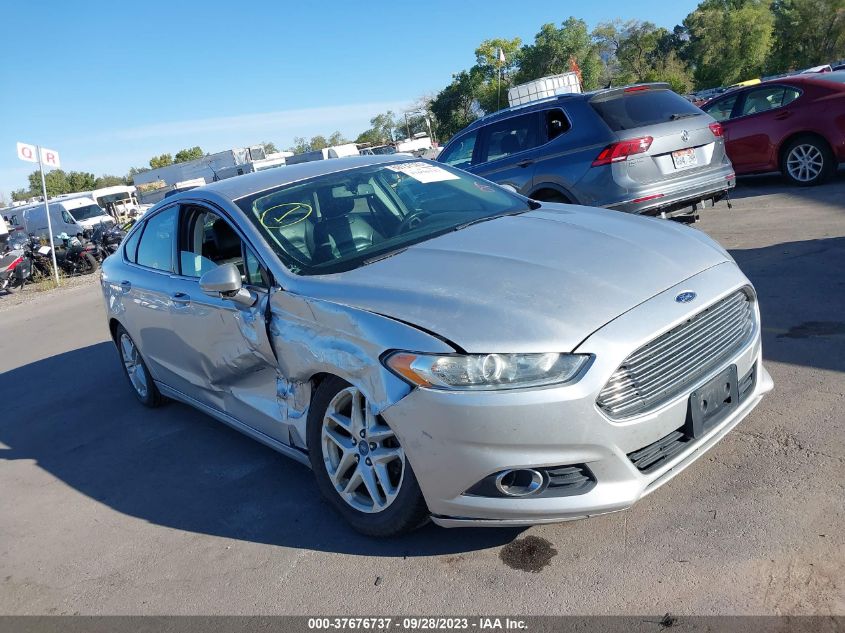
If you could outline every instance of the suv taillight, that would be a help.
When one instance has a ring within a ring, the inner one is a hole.
[[[654,139],[650,136],[645,136],[640,138],[630,139],[611,144],[604,148],[592,163],[592,166],[599,166],[626,160],[628,156],[647,152]]]
[[[713,123],[709,124],[709,128],[714,136],[715,137],[723,137],[723,129],[722,125],[718,122]]]

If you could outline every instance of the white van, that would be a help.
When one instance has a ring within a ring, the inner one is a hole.
[[[114,219],[110,216],[90,198],[83,197],[62,200],[56,199],[49,201],[49,209],[53,235],[64,233],[71,235],[83,233],[85,229],[92,229],[102,223],[110,226],[114,224]],[[44,202],[25,209],[21,214],[25,233],[48,237],[48,225]]]

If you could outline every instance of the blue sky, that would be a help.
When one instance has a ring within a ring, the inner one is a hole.
[[[242,2],[196,2],[145,0],[141,2],[45,1],[2,3],[0,22],[5,25],[0,41],[0,82],[5,92],[0,104],[0,190],[8,199],[10,191],[25,186],[33,165],[16,160],[15,141],[40,144],[59,151],[64,169],[123,175],[130,166],[145,166],[151,156],[199,144],[208,153],[270,140],[285,149],[295,137],[330,133],[337,129],[352,137],[367,128],[370,117],[388,109],[401,110],[404,104],[448,85],[452,73],[472,66],[476,44],[490,37],[519,37],[529,42],[544,22],[560,23],[571,15],[584,19],[590,27],[613,18],[648,20],[670,28],[680,22],[698,3],[694,1],[519,2],[491,0],[358,1]]]

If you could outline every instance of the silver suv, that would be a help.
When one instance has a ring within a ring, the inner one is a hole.
[[[703,111],[669,89],[668,84],[643,84],[628,87],[555,97],[532,104],[503,110],[474,122],[447,144],[437,160],[514,188],[519,192],[535,200],[601,206],[626,212],[693,219],[698,209],[724,199],[735,184],[735,172],[725,152],[721,125]]]

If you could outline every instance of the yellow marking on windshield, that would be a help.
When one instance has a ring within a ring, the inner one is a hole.
[[[308,218],[313,211],[312,207],[305,203],[283,203],[266,208],[259,216],[256,208],[256,213],[262,225],[268,229],[280,229],[292,226]],[[305,211],[302,215],[296,219],[286,224],[284,222],[288,216],[300,210]],[[288,209],[271,217],[267,217],[270,212],[277,209]]]

